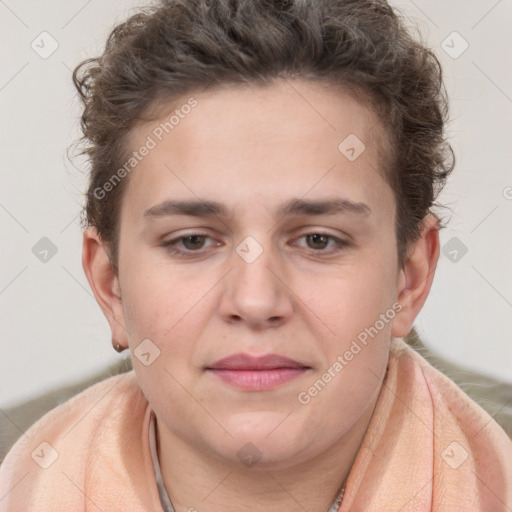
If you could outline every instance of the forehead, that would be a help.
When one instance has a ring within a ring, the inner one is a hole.
[[[176,194],[196,199],[200,197],[226,202],[268,200],[270,196],[284,200],[291,196],[302,197],[310,190],[351,194],[353,200],[362,200],[364,194],[382,198],[385,152],[385,134],[371,106],[346,91],[333,89],[320,83],[280,80],[266,87],[232,86],[219,88],[186,96],[162,108],[156,121],[139,125],[131,133],[129,144],[130,150],[136,150],[151,140],[151,148],[130,175],[127,195],[142,209]]]
[[[370,100],[360,93],[356,95],[347,88],[334,87],[322,82],[278,79],[266,86],[246,85],[222,85],[209,90],[183,96],[167,104],[162,101],[152,106],[150,115],[157,121],[139,125],[132,130],[130,141],[134,144],[150,132],[155,131],[155,137],[161,142],[161,138],[170,139],[178,134],[184,143],[192,136],[194,144],[254,144],[271,142],[255,136],[261,135],[279,139],[292,138],[307,139],[313,142],[320,137],[333,144],[336,150],[339,142],[349,133],[358,134],[368,146],[378,142],[381,147],[385,146],[386,134],[373,109]],[[193,97],[195,105],[192,109],[188,107]]]

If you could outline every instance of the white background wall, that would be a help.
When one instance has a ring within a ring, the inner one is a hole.
[[[0,236],[2,251],[0,270],[0,408],[90,374],[120,357],[111,349],[109,328],[92,296],[81,267],[81,230],[78,222],[85,177],[65,158],[65,150],[78,135],[78,105],[71,82],[71,70],[84,58],[98,55],[112,26],[127,16],[137,1],[66,0],[25,1],[7,0],[0,2],[0,174]],[[440,201],[451,208],[450,227],[440,233],[443,246],[455,236],[468,252],[453,263],[445,253],[441,256],[430,298],[415,325],[429,346],[446,357],[480,371],[512,382],[512,126],[511,122],[512,102],[512,5],[510,1],[482,0],[403,0],[394,3],[419,29],[442,61],[451,100],[452,121],[448,129],[456,152],[457,168]],[[32,253],[32,247],[44,236],[56,246],[57,253],[44,264]],[[50,49],[51,40],[38,37],[45,30],[59,43],[55,52],[44,60],[30,46],[35,39],[41,53]],[[441,46],[444,39],[452,55],[460,51],[464,42],[449,34],[456,30],[470,46],[457,58],[450,57]]]

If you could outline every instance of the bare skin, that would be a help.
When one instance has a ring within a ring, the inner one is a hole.
[[[161,353],[149,367],[132,357],[138,381],[157,417],[160,461],[165,485],[176,510],[239,511],[327,511],[349,473],[372,416],[386,370],[391,337],[405,337],[428,296],[439,254],[438,221],[430,215],[425,218],[422,235],[410,250],[404,267],[398,268],[395,230],[396,200],[382,173],[384,133],[371,109],[346,92],[329,90],[318,84],[280,81],[267,88],[228,88],[196,94],[198,106],[140,162],[130,175],[121,208],[118,273],[114,272],[107,257],[106,246],[92,227],[84,233],[83,265],[95,296],[110,324],[113,342],[134,351],[143,339],[150,339]],[[239,352],[257,356],[273,353],[288,357],[308,368],[300,375],[269,390],[245,390],[224,381],[208,368],[216,361]],[[399,303],[401,309],[308,404],[299,403],[298,394],[306,390],[349,348],[356,336]],[[332,213],[298,212],[284,216],[277,211],[285,203],[295,200],[320,201],[343,199],[366,206]],[[167,201],[214,201],[225,205],[226,215],[180,215],[160,206]],[[366,149],[352,162],[337,147],[349,134],[356,134]],[[131,146],[140,147],[156,124],[139,125],[132,133]],[[245,247],[256,258],[250,263],[235,250],[250,236],[255,241]]]

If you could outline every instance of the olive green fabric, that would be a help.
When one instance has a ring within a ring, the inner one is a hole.
[[[493,417],[512,439],[512,384],[497,380],[448,361],[426,347],[414,329],[404,340],[410,345],[432,365],[451,379],[468,395]],[[2,460],[7,452],[14,443],[30,426],[47,412],[97,382],[132,369],[130,358],[124,358],[119,361],[90,377],[71,385],[62,387],[10,408],[0,409],[0,460]]]

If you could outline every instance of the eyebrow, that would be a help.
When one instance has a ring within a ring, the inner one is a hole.
[[[350,200],[341,198],[322,200],[307,200],[294,198],[281,205],[276,211],[276,215],[280,217],[297,215],[330,215],[347,213],[365,216],[371,214],[371,209],[367,204],[359,202],[354,202]],[[213,201],[189,200],[185,201],[171,200],[167,200],[152,207],[145,211],[143,216],[147,218],[155,218],[173,215],[178,215],[204,217],[218,216],[219,217],[228,217],[231,211],[224,204]]]

